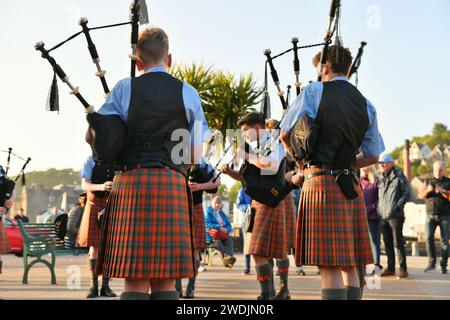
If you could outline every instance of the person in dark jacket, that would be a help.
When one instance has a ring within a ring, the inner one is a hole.
[[[20,208],[18,211],[18,213],[14,218],[18,223],[20,219],[23,223],[29,223],[29,218],[26,216],[23,208]]]
[[[371,239],[372,249],[374,257],[375,263],[374,262],[375,268],[373,273],[377,273],[381,272],[382,267],[380,263],[381,250],[380,237],[380,226],[381,218],[378,212],[378,203],[379,181],[378,177],[375,174],[373,167],[367,167],[361,169],[361,176],[360,181],[363,192],[364,200],[366,209],[369,228]]]
[[[400,269],[399,278],[408,278],[406,255],[402,228],[405,220],[404,207],[410,196],[410,188],[409,183],[401,170],[395,167],[393,158],[388,154],[383,154],[380,158],[379,164],[382,174],[379,189],[379,210],[382,218],[381,227],[388,262],[388,266],[381,276],[395,276],[395,255],[394,246],[397,250],[397,254],[399,261]]]
[[[449,236],[450,214],[450,179],[445,176],[446,164],[444,161],[436,161],[433,166],[433,173],[434,177],[428,185],[419,193],[419,198],[425,199],[427,216],[425,229],[427,240],[426,247],[429,260],[428,265],[424,271],[427,272],[435,271],[436,260],[435,241],[434,234],[438,225],[440,229],[441,239],[441,258],[440,262],[442,274],[446,274],[449,250]]]
[[[222,253],[224,266],[230,268],[233,266],[237,259],[233,255],[233,241],[229,234],[232,230],[231,223],[222,209],[222,203],[220,197],[214,197],[211,202],[211,206],[207,210],[205,218],[207,243],[210,244],[212,243]],[[226,239],[216,239],[211,235],[213,231],[217,231],[222,234],[226,235]]]

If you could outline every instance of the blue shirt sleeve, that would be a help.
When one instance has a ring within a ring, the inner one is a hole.
[[[91,180],[92,176],[92,172],[95,165],[95,163],[93,157],[94,156],[91,156],[87,157],[84,163],[80,174],[81,178],[83,178],[87,180]]]
[[[285,116],[281,123],[280,128],[286,132],[290,133],[299,120],[304,114],[308,114],[314,120],[317,116],[322,96],[323,90],[323,82],[316,82],[308,85],[296,99],[293,103],[288,112]]]
[[[367,99],[367,105],[369,120],[369,127],[365,134],[362,141],[361,148],[362,153],[366,157],[374,157],[379,155],[385,151],[385,147],[383,139],[380,134],[378,129],[378,125],[377,116],[376,110],[372,103]]]
[[[127,78],[118,82],[111,91],[102,107],[97,112],[103,115],[119,115],[125,123],[127,122],[128,116],[128,112],[131,96],[131,78]]]
[[[204,112],[201,104],[201,100],[197,90],[190,85],[184,82],[183,87],[183,100],[186,110],[186,114],[188,122],[188,128],[190,132],[191,138],[191,142],[192,146],[201,144],[210,140],[212,136],[208,126]]]

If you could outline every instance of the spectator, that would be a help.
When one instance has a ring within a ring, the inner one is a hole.
[[[231,224],[222,209],[222,203],[220,197],[213,197],[211,205],[207,210],[205,220],[207,233],[206,235],[208,244],[212,244],[221,252],[223,259],[223,263],[225,267],[231,268],[235,264],[236,259],[233,255],[233,243],[232,239],[229,235],[232,230]]]
[[[429,260],[428,265],[424,271],[427,272],[435,271],[436,260],[435,241],[434,233],[438,225],[440,229],[441,239],[441,258],[440,262],[442,275],[447,273],[447,268],[449,245],[450,206],[450,179],[445,176],[446,164],[444,161],[436,161],[433,166],[433,173],[434,177],[431,181],[419,194],[419,198],[425,199],[427,218],[425,228],[427,240],[426,245],[427,253]]]
[[[360,180],[363,193],[370,233],[372,249],[375,263],[374,262],[375,268],[372,274],[381,272],[382,267],[380,263],[381,250],[380,239],[380,228],[381,218],[378,212],[378,204],[379,180],[375,174],[375,169],[371,166],[361,169],[361,178]]]
[[[67,232],[66,237],[67,235],[70,245],[70,247],[74,247],[76,239],[79,229],[84,210],[86,203],[86,193],[84,193],[79,196],[79,202],[69,211],[68,216],[67,228]]]
[[[394,246],[397,250],[397,254],[399,261],[400,269],[399,278],[408,278],[406,255],[403,234],[403,225],[405,220],[404,207],[410,195],[410,190],[409,183],[401,170],[395,167],[393,158],[388,154],[383,154],[380,158],[379,163],[382,174],[379,186],[379,209],[382,219],[381,228],[387,256],[388,264],[387,268],[381,275],[382,277],[395,275],[395,257]]]
[[[20,219],[23,223],[29,223],[29,220],[26,214],[25,213],[23,208],[20,208],[18,211],[18,213],[14,218],[18,223]]]
[[[59,214],[59,212],[56,206],[55,206],[51,208],[49,216],[45,219],[44,224],[54,224]]]
[[[248,275],[250,274],[251,256],[246,252],[248,248],[247,243],[249,239],[247,239],[246,224],[246,218],[245,218],[247,211],[251,205],[252,200],[245,192],[242,186],[237,196],[236,205],[242,218],[243,223],[241,225],[244,242],[243,248],[244,246],[245,264],[245,268],[243,274]]]

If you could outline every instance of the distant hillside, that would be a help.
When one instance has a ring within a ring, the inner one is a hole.
[[[45,171],[36,171],[26,172],[26,181],[27,185],[40,184],[44,186],[44,188],[50,189],[58,185],[66,185],[64,186],[73,185],[77,185],[81,184],[80,172],[72,169],[65,169],[59,170],[52,168]]]
[[[450,146],[450,131],[446,125],[441,123],[436,123],[434,126],[431,134],[420,137],[414,137],[410,139],[411,143],[426,144],[431,150],[438,145],[443,146],[445,145]],[[421,161],[416,161],[411,164],[411,168],[412,176],[421,177],[419,178],[431,177],[432,173],[432,163],[423,164]],[[404,146],[400,146],[392,151],[391,154],[393,158],[397,160],[397,164],[401,167],[403,167],[403,155],[402,155]],[[450,170],[450,161],[447,161],[447,166]]]

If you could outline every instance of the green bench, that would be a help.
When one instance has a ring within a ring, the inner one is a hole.
[[[40,263],[44,264],[49,268],[51,275],[51,284],[56,285],[55,265],[56,261],[56,248],[57,244],[56,239],[58,239],[56,233],[56,228],[54,224],[25,224],[21,221],[19,221],[19,226],[23,242],[23,255],[24,271],[22,283],[24,284],[28,284],[28,274],[30,270],[35,264]],[[50,261],[43,258],[43,257],[50,254]],[[28,261],[30,257],[33,261]]]

